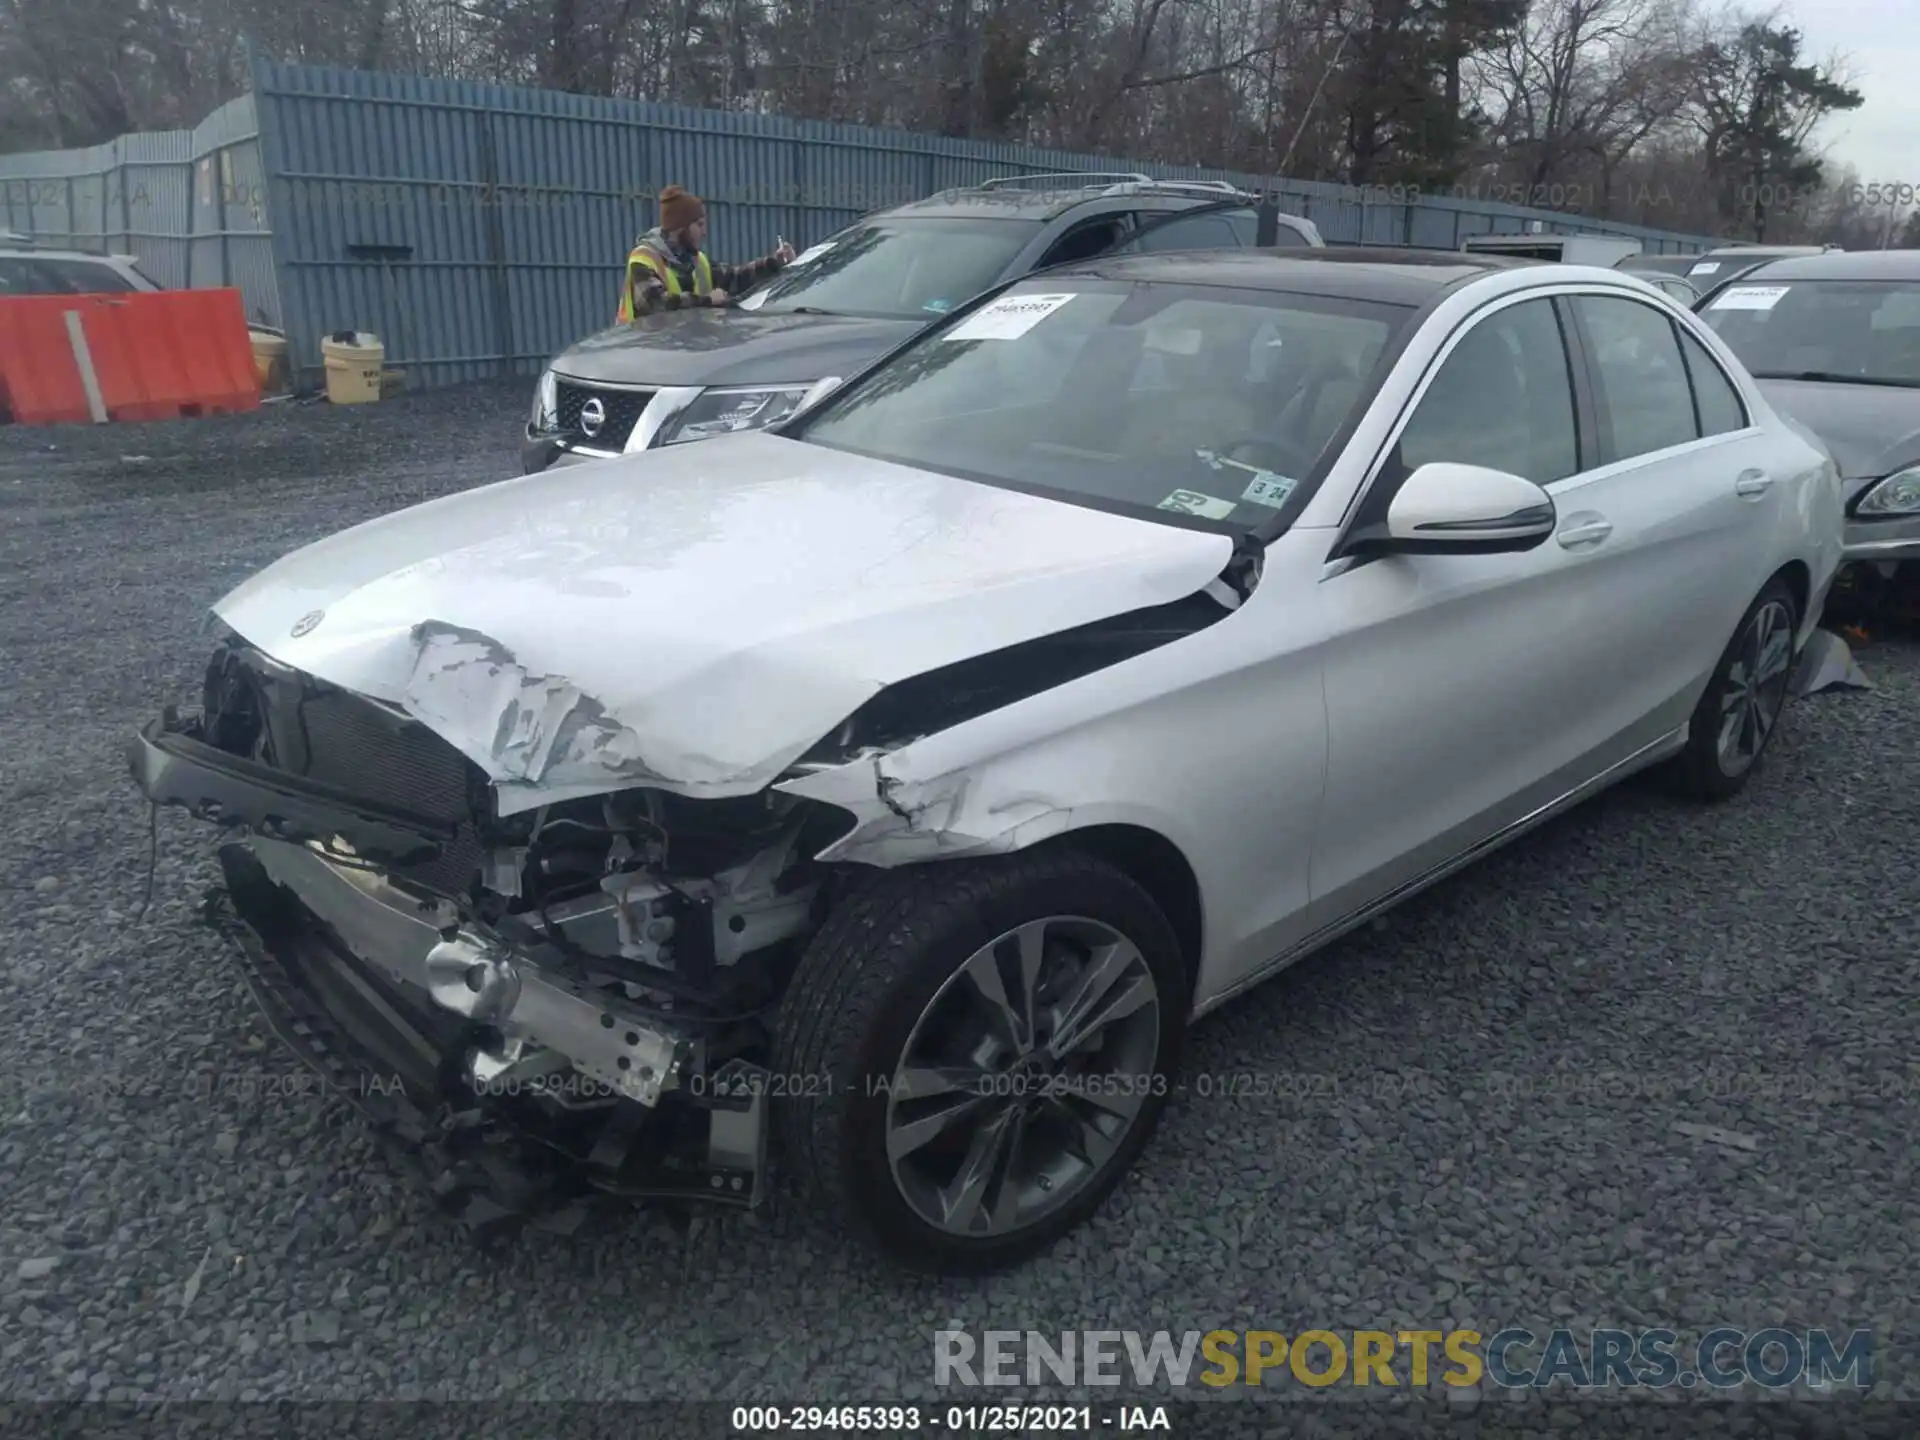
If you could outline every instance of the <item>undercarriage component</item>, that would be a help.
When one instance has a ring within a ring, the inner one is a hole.
[[[356,952],[382,966],[394,981],[420,990],[449,1012],[490,1028],[506,1041],[525,1040],[560,1052],[585,1074],[642,1105],[654,1105],[694,1061],[697,1038],[645,1014],[620,997],[558,977],[492,939],[462,928],[446,906],[418,900],[392,887],[374,871],[354,869],[322,857],[311,848],[262,839],[250,848],[269,878],[293,892],[315,917],[346,937]]]
[[[517,1217],[568,1228],[593,1195],[755,1206],[766,1197],[766,1022],[788,970],[786,944],[811,929],[823,877],[807,860],[848,818],[815,802],[765,795],[717,802],[666,801],[652,791],[556,806],[501,822],[471,764],[410,718],[280,666],[238,642],[222,646],[209,668],[205,713],[184,720],[172,712],[133,738],[128,763],[146,797],[241,832],[220,849],[227,894],[210,898],[208,916],[236,943],[255,997],[282,1040],[406,1154],[450,1211],[482,1228]]]
[[[436,1004],[419,987],[395,981],[354,948],[374,932],[344,916],[346,929],[329,922],[270,870],[260,855],[292,848],[253,839],[226,843],[219,853],[227,885],[209,897],[207,918],[233,945],[250,988],[275,1034],[334,1091],[369,1120],[388,1147],[427,1182],[443,1209],[479,1230],[521,1222],[568,1232],[593,1212],[597,1200],[691,1201],[747,1208],[766,1198],[764,1084],[738,1083],[753,1067],[723,1066],[727,1083],[686,1070],[656,1105],[647,1106],[580,1072],[568,1058],[522,1039],[505,1041],[491,1027]]]

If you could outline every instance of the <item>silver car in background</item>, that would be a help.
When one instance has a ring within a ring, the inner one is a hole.
[[[1840,580],[1849,597],[1920,617],[1920,249],[1832,253],[1774,261],[1752,270],[1699,307],[1702,317],[1743,362],[1774,406],[1815,433],[1834,455],[1842,477],[1846,509],[1846,568]]]
[[[1188,1024],[1361,922],[1627,775],[1657,765],[1688,796],[1727,798],[1755,774],[1841,555],[1840,492],[1830,457],[1780,418],[1710,328],[1647,284],[1609,269],[1333,247],[1308,254],[1189,252],[1091,260],[1016,282],[972,302],[775,428],[509,480],[387,515],[285,557],[227,595],[201,714],[150,724],[129,751],[142,790],[241,832],[221,850],[238,948],[266,1013],[309,1063],[428,1163],[436,1189],[468,1217],[532,1209],[573,1191],[757,1205],[782,1166],[822,1210],[896,1262],[945,1273],[1011,1266],[1087,1220],[1139,1154],[1176,1088]]]

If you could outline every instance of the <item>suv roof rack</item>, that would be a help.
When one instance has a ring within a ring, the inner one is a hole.
[[[1145,190],[1170,190],[1176,194],[1203,194],[1207,196],[1245,196],[1252,201],[1252,192],[1242,189],[1231,180],[1126,180],[1122,183],[1107,187],[1109,196],[1121,196]]]
[[[989,178],[974,188],[991,190],[1006,187],[1022,186],[1034,182],[1054,182],[1054,188],[1091,188],[1116,182],[1125,183],[1153,183],[1150,176],[1135,172],[1048,172]],[[1072,187],[1063,187],[1056,183],[1064,181],[1076,182]]]

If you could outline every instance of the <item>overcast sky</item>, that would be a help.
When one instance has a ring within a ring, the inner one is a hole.
[[[1853,83],[1866,97],[1861,109],[1832,118],[1817,136],[1833,168],[1850,162],[1860,173],[1861,181],[1920,187],[1920,4],[1913,0],[1794,0],[1787,14],[1804,35],[1803,54],[1823,61],[1834,51],[1847,53]]]

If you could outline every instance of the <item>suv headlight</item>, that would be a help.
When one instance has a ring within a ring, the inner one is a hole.
[[[554,370],[549,368],[544,370],[537,385],[530,418],[530,429],[537,434],[549,434],[558,430],[557,383]]]
[[[668,421],[659,443],[665,445],[702,440],[725,434],[763,428],[792,414],[812,389],[811,383],[797,386],[715,388],[706,390]]]
[[[1856,515],[1863,517],[1902,516],[1920,514],[1920,465],[1899,471],[1877,482],[1862,498],[1856,508]]]

